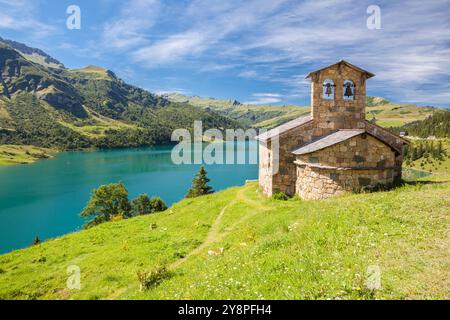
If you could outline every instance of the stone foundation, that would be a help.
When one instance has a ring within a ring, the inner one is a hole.
[[[297,165],[297,173],[296,192],[302,199],[323,199],[343,194],[347,192],[358,192],[365,188],[374,187],[378,185],[388,185],[394,182],[394,169],[370,169],[366,170],[356,169],[322,168],[305,165]]]

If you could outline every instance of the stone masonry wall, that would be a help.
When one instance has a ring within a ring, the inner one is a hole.
[[[402,174],[403,152],[403,148],[404,140],[385,129],[376,125],[370,123],[366,121],[366,131],[385,141],[388,141],[391,145],[395,146],[395,147],[398,152],[395,161],[394,179],[397,181],[401,180]]]
[[[393,169],[377,170],[335,170],[315,168],[306,166],[307,167],[297,166],[297,181],[296,185],[297,193],[302,199],[323,199],[343,194],[347,192],[355,192],[359,191],[364,187],[374,185],[374,183],[389,184],[393,182]]]
[[[272,156],[270,148],[270,140],[268,144],[264,143],[259,143],[259,184],[265,194],[271,196],[272,194],[272,175],[271,171],[272,163]]]
[[[368,134],[363,134],[324,149],[305,155],[298,156],[297,159],[301,162],[309,164],[319,164],[322,166],[327,166],[345,168],[393,168],[395,165],[395,152],[391,150],[391,148],[382,142]]]
[[[265,193],[270,196],[277,192],[283,192],[289,195],[295,195],[296,167],[294,163],[295,157],[291,152],[298,146],[310,141],[315,133],[315,128],[312,121],[291,130],[284,134],[280,135],[279,140],[278,172],[275,173],[272,178],[272,183],[269,192]],[[272,154],[271,161],[272,168],[273,166],[274,168],[276,159]]]
[[[357,136],[328,148],[305,155],[298,156],[296,162],[297,168],[296,193],[306,199],[321,199],[351,191],[355,192],[359,191],[364,187],[371,187],[381,184],[389,184],[393,183],[395,162],[395,152],[391,148],[375,138],[369,135]]]
[[[362,129],[365,127],[366,85],[366,80],[365,75],[358,71],[343,64],[340,64],[321,71],[321,72],[312,76],[312,92],[311,94],[312,114],[318,128],[321,129],[330,129],[335,131],[338,129]],[[323,84],[325,80],[332,80],[335,85],[335,95],[333,100],[324,99],[323,94]],[[343,100],[343,94],[344,90],[343,86],[345,80],[350,80],[354,83],[355,87],[353,100]],[[325,135],[326,130],[318,135]]]

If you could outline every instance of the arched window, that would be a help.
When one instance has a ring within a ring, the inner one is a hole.
[[[323,86],[323,93],[322,95],[323,99],[329,100],[333,100],[334,99],[335,89],[335,85],[333,81],[328,79],[324,81]]]
[[[354,100],[355,92],[355,86],[352,80],[345,80],[343,84],[343,99],[346,100]]]

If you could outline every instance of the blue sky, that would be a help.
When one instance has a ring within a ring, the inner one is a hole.
[[[382,96],[397,102],[450,107],[450,0],[406,1],[345,0],[339,1],[239,0],[131,0],[127,1],[111,0],[70,1],[60,0],[0,0],[0,36],[43,49],[70,68],[77,68],[92,64],[108,68],[130,83],[158,93],[173,92],[238,100],[242,102],[309,105],[310,96],[309,81],[303,79],[308,72],[344,59],[376,74],[368,83],[368,94]],[[81,9],[81,30],[66,29],[67,10],[68,5],[78,5]],[[381,10],[381,30],[368,30],[366,23],[369,16],[366,11],[369,5],[378,5]]]

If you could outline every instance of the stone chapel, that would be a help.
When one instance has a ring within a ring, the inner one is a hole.
[[[308,74],[306,79],[311,79],[311,114],[291,121],[258,136],[259,146],[259,183],[266,195],[270,196],[278,192],[283,192],[289,195],[297,194],[304,199],[322,199],[348,192],[357,192],[364,188],[392,184],[401,179],[403,146],[409,142],[383,128],[369,122],[365,119],[366,111],[366,80],[375,75],[343,60],[337,63]]]

